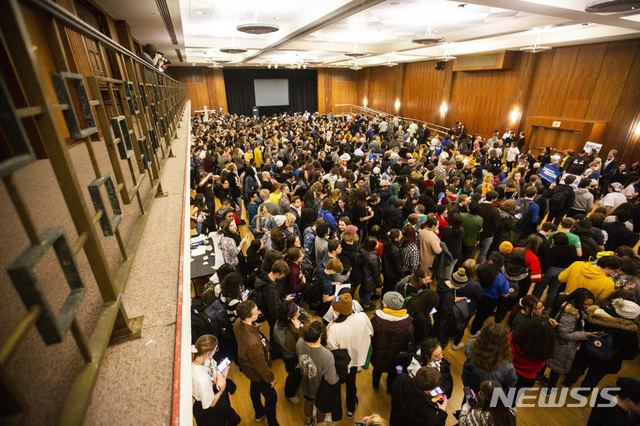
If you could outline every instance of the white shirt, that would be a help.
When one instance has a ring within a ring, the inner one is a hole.
[[[516,147],[512,147],[508,149],[506,157],[506,161],[512,162],[516,160],[517,155],[520,153],[518,148]]]
[[[627,202],[626,196],[619,192],[611,192],[606,195],[602,200],[602,206],[606,207],[611,205],[613,212],[620,205]]]
[[[339,323],[335,323],[327,330],[327,347],[329,350],[342,349],[347,349],[351,359],[349,368],[361,366],[365,364],[371,342],[371,336],[373,336],[373,327],[368,317],[363,311],[349,316],[344,322]]]
[[[206,361],[204,365],[199,365],[192,363],[192,395],[197,401],[201,401],[203,409],[206,409],[210,407],[214,399],[215,395],[214,389],[217,370],[216,369],[217,364],[212,358],[208,361]]]
[[[635,188],[633,184],[630,184],[622,190],[621,193],[627,197],[627,196],[631,196],[636,193]]]

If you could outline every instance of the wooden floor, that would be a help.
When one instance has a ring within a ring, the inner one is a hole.
[[[358,391],[359,406],[353,419],[346,419],[345,386],[342,387],[343,407],[344,419],[333,424],[340,425],[353,425],[355,421],[359,421],[365,416],[376,412],[388,420],[391,408],[391,396],[387,395],[384,374],[378,391],[374,391],[372,387],[371,368],[358,373],[356,382]],[[517,408],[517,425],[534,426],[556,426],[586,425],[591,410],[591,407],[573,408],[564,407],[552,408]],[[284,395],[284,385],[287,375],[282,359],[273,361],[272,368],[277,379],[276,389],[278,397],[277,414],[278,420],[281,426],[304,425],[303,398],[301,391],[297,391],[302,403],[293,405]],[[254,413],[249,394],[249,380],[241,373],[236,365],[232,364],[229,376],[237,385],[237,391],[231,398],[231,403],[242,419],[241,425],[266,424],[266,418],[259,423],[254,422]],[[453,415],[461,405],[463,396],[461,376],[465,359],[464,350],[452,351],[451,344],[444,350],[444,356],[451,364],[451,372],[454,382],[454,388],[448,411],[447,425],[456,425],[457,421]],[[640,377],[640,363],[637,359],[633,361],[625,361],[618,376],[608,375],[601,381],[600,386],[615,386],[616,377]],[[247,225],[238,227],[242,236],[252,237]],[[268,337],[270,328],[266,322],[261,325],[261,331]],[[567,403],[577,402],[568,396]],[[468,342],[468,330],[463,341]],[[244,247],[245,251],[251,241],[247,241]],[[494,320],[490,317],[485,325]],[[373,311],[368,313],[371,318]],[[380,304],[379,300],[374,303]]]

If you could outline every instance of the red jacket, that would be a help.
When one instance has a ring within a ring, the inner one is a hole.
[[[543,369],[546,361],[534,359],[521,352],[518,346],[514,345],[512,341],[512,336],[510,333],[509,338],[513,355],[513,365],[517,374],[526,378],[535,379],[537,375],[537,373]]]
[[[531,280],[532,283],[537,283],[541,281],[541,268],[539,258],[531,250],[527,250],[525,256],[525,261],[528,268],[530,272]],[[522,249],[522,247],[515,247],[514,249]]]

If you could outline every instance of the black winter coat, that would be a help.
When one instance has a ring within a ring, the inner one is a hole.
[[[404,277],[402,266],[402,257],[399,243],[395,242],[391,242],[385,246],[383,251],[382,268],[382,272],[386,280],[387,279],[400,279]]]
[[[404,374],[396,379],[392,387],[392,403],[390,421],[390,426],[437,426],[446,424],[447,413],[439,408],[431,400],[430,396],[416,387],[412,379],[408,375]]]
[[[384,224],[384,228],[385,232],[389,232],[393,228],[402,229],[403,219],[403,215],[402,211],[393,205],[390,205],[385,211],[383,217]]]

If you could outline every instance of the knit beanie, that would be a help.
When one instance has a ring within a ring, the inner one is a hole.
[[[513,249],[513,247],[512,243],[508,241],[505,241],[500,244],[499,249],[500,252],[506,255],[510,254]]]
[[[404,303],[404,299],[400,293],[394,291],[386,292],[383,298],[383,303],[387,305],[390,309],[395,310],[399,310],[403,308]]]
[[[453,273],[451,278],[451,282],[455,287],[460,288],[464,287],[467,283],[468,282],[468,278],[466,276],[466,272],[464,268],[459,268],[458,270]]]
[[[336,296],[332,302],[332,308],[340,314],[347,316],[352,313],[352,297],[350,293],[345,293],[338,296]]]
[[[349,225],[345,227],[345,231],[344,232],[352,234],[356,234],[358,230],[358,228],[354,225]]]
[[[640,316],[640,306],[635,303],[631,301],[625,300],[621,298],[617,298],[612,301],[612,304],[615,310],[616,314],[625,319],[634,320]]]

